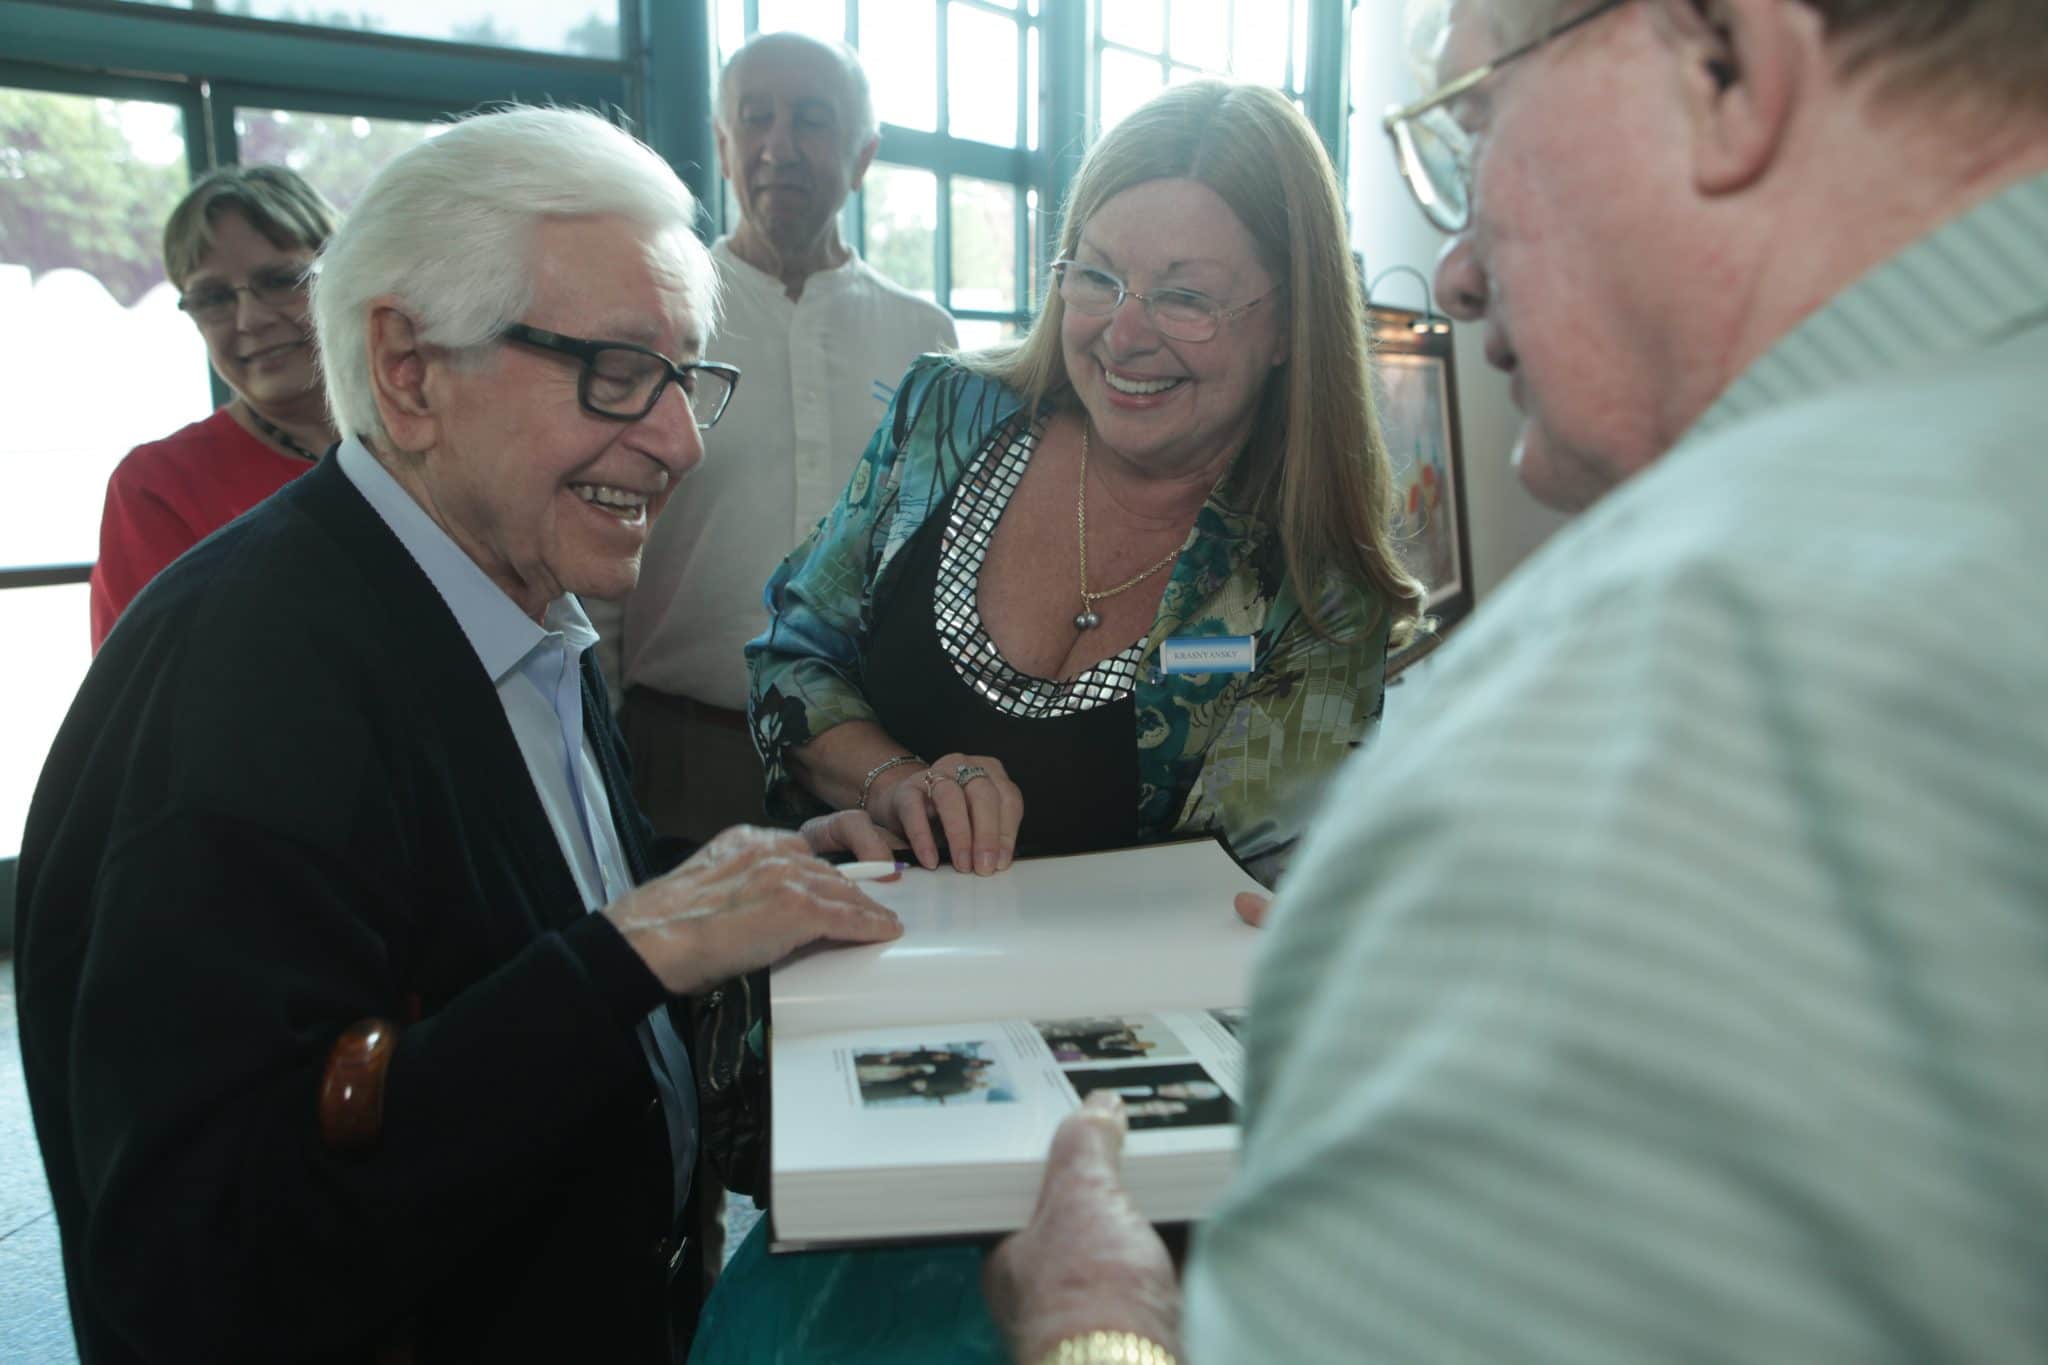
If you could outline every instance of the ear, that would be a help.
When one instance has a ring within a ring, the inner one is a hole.
[[[1817,11],[1798,0],[1667,0],[1661,7],[1689,126],[1693,183],[1700,193],[1711,196],[1739,193],[1767,173],[1781,152],[1822,36]]]
[[[430,449],[438,440],[440,421],[429,398],[427,381],[430,362],[421,345],[414,322],[394,298],[388,296],[371,302],[367,340],[373,396],[386,431],[399,452],[416,453]]]
[[[879,137],[870,136],[864,142],[854,157],[849,178],[849,191],[858,191],[861,187],[865,176],[879,148]]]
[[[723,178],[737,186],[738,182],[736,178],[738,168],[734,163],[734,158],[729,144],[727,131],[722,118],[714,118],[713,125],[715,142],[720,171]]]

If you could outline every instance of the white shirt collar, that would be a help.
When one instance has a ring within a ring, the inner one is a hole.
[[[597,636],[577,599],[567,593],[553,600],[545,611],[545,624],[534,622],[427,513],[358,438],[350,437],[340,444],[338,466],[411,555],[444,600],[495,685],[551,635],[559,635],[576,655],[596,642]]]

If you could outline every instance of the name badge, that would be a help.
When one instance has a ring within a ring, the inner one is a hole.
[[[1226,673],[1249,673],[1255,668],[1255,636],[1245,635],[1224,637],[1176,637],[1165,640],[1160,647],[1160,668],[1167,675],[1221,672]]]

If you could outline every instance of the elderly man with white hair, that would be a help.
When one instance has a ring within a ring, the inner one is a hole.
[[[1440,88],[1388,120],[1411,189],[1450,238],[1436,296],[1477,325],[1527,417],[1518,470],[1540,497],[1584,511],[1446,646],[1409,719],[1340,784],[1276,902],[1252,1003],[1241,1175],[1195,1243],[1182,1299],[1165,1252],[1117,1186],[1114,1107],[1071,1121],[1058,1140],[1036,1223],[993,1258],[989,1286],[1020,1361],[1472,1361],[2018,1361],[2048,1357],[2048,644],[2048,413],[2048,8],[2038,0],[1454,0],[1448,26],[1424,23]]]
[[[731,57],[720,78],[714,129],[722,171],[740,218],[709,250],[720,284],[723,317],[714,354],[745,369],[750,401],[705,439],[707,458],[692,496],[651,527],[641,582],[624,602],[594,605],[592,618],[617,657],[622,719],[642,806],[660,833],[698,840],[731,823],[763,819],[765,775],[747,723],[748,676],[743,647],[768,627],[763,588],[781,561],[833,507],[912,360],[956,344],[954,321],[941,307],[882,276],[840,235],[840,209],[867,176],[880,139],[867,76],[852,50],[794,31],[758,34]]]
[[[39,784],[20,859],[16,973],[27,1084],[54,1197],[83,1360],[670,1359],[672,1309],[686,1330],[694,1287],[673,1274],[695,1138],[691,1062],[664,1010],[668,1000],[823,939],[875,941],[899,926],[811,852],[878,842],[858,821],[810,827],[804,837],[733,830],[675,867],[634,807],[577,595],[630,589],[649,524],[693,465],[738,376],[698,360],[716,312],[711,264],[690,231],[696,206],[665,163],[628,135],[587,114],[529,108],[474,118],[405,154],[379,176],[325,256],[313,302],[341,444],[338,454],[179,561],[144,592],[87,677]]]

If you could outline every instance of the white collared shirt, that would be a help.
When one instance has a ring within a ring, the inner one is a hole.
[[[408,494],[360,441],[352,438],[340,446],[340,468],[405,547],[443,598],[491,679],[540,800],[587,908],[596,910],[633,888],[633,881],[610,810],[600,770],[583,729],[579,662],[582,652],[596,643],[597,634],[575,597],[566,594],[549,603],[543,625],[525,614]]]
[[[736,710],[746,705],[745,643],[767,627],[762,590],[774,568],[836,501],[855,463],[883,419],[902,374],[919,354],[955,345],[954,323],[943,310],[884,279],[858,257],[807,277],[800,299],[790,301],[781,281],[741,260],[723,238],[711,248],[724,295],[723,318],[706,355],[741,367],[742,378],[726,413],[705,438],[705,461],[679,485],[650,533],[638,586],[622,609],[589,603],[607,643],[619,642],[623,682]]]

